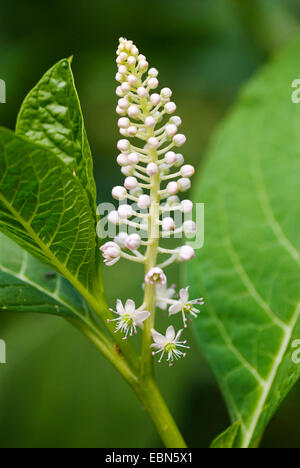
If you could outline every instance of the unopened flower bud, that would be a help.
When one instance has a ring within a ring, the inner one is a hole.
[[[135,118],[139,115],[140,111],[138,107],[139,106],[134,105],[130,105],[128,109],[128,114],[131,118]]]
[[[193,204],[190,200],[186,199],[187,200],[182,200],[181,205],[181,210],[183,213],[187,213],[191,212],[193,208]]]
[[[115,186],[112,191],[112,197],[120,201],[124,200],[127,196],[127,192],[125,188],[121,186]]]
[[[177,251],[177,259],[179,262],[188,261],[195,257],[195,253],[194,249],[190,246],[189,245],[185,245],[183,246],[178,248]]]
[[[176,160],[174,164],[175,167],[180,167],[184,162],[184,158],[182,154],[177,154],[176,156]]]
[[[128,71],[126,66],[124,65],[120,65],[118,69],[118,72],[122,75],[128,74],[127,73]]]
[[[176,108],[176,104],[173,102],[167,102],[169,103],[165,104],[164,108],[166,113],[169,114],[173,114],[171,113],[175,112]]]
[[[122,139],[118,141],[117,148],[122,152],[128,152],[130,148],[130,144],[128,140],[124,139]]]
[[[182,146],[186,142],[186,138],[185,135],[181,134],[178,134],[173,137],[173,141],[174,145],[178,147]]]
[[[180,180],[179,178],[178,182],[179,190],[183,192],[189,190],[191,186],[191,182],[190,179],[186,178],[181,178]]]
[[[158,139],[154,137],[150,137],[148,140],[148,144],[151,149],[155,149],[159,147],[159,141]]]
[[[163,88],[160,93],[162,98],[164,99],[168,99],[172,96],[172,92],[170,88]]]
[[[174,194],[178,193],[179,189],[178,183],[174,181],[170,182],[169,182],[166,188],[168,194],[172,195],[176,195]]]
[[[137,132],[137,128],[135,126],[132,126],[128,127],[127,131],[129,136],[133,137],[134,136],[135,136]]]
[[[180,200],[178,196],[177,195],[173,195],[173,196],[168,197],[167,204],[170,206],[175,206],[179,204],[180,202]]]
[[[125,247],[126,247],[130,250],[136,250],[140,247],[141,243],[141,237],[137,234],[135,233],[128,236],[125,242]]]
[[[131,75],[128,76],[127,81],[131,86],[135,85],[137,81],[137,80],[136,76],[131,74]]]
[[[126,219],[132,216],[132,212],[133,212],[131,205],[125,204],[119,206],[118,211],[119,217],[122,219]]]
[[[136,62],[136,57],[132,56],[129,56],[127,60],[127,62],[129,65],[134,66]]]
[[[158,168],[156,164],[154,163],[149,163],[147,166],[146,170],[148,175],[148,176],[152,176],[156,174],[157,174],[158,170]]]
[[[152,68],[148,71],[148,75],[153,77],[157,77],[159,73],[157,69],[156,68]]]
[[[129,103],[127,99],[126,98],[122,98],[118,100],[118,106],[123,109],[127,109],[127,108],[129,105]]]
[[[195,171],[194,167],[191,165],[184,165],[180,170],[181,175],[184,177],[192,177],[194,175]]]
[[[168,151],[165,155],[165,157],[164,158],[166,163],[172,165],[176,161],[177,157],[177,155],[172,151]]]
[[[175,224],[174,220],[170,217],[165,217],[162,221],[162,227],[164,231],[171,231],[175,229]]]
[[[123,82],[121,85],[121,89],[122,89],[124,93],[128,93],[130,90],[130,84],[127,82]]]
[[[150,89],[156,89],[158,87],[159,83],[158,79],[154,77],[150,78],[149,78],[147,83]]]
[[[118,97],[122,97],[124,96],[124,92],[121,86],[118,86],[116,89],[116,94]]]
[[[137,187],[138,186],[138,182],[136,178],[129,176],[131,177],[127,177],[124,182],[124,185],[126,189],[131,190]]]
[[[118,155],[117,159],[117,163],[121,166],[127,166],[128,164],[128,162],[127,155],[126,155],[122,153]]]
[[[108,215],[108,221],[111,223],[116,225],[119,224],[119,216],[118,212],[114,210],[115,211],[111,211]]]
[[[130,120],[128,118],[124,117],[123,117],[118,120],[118,124],[119,128],[127,129],[128,128],[130,124]]]
[[[190,220],[183,222],[183,230],[186,235],[191,235],[196,233],[196,225],[194,221]]]
[[[121,170],[122,174],[127,177],[133,175],[134,171],[135,170],[133,166],[129,165],[122,167]]]
[[[145,60],[140,60],[138,66],[141,71],[143,71],[147,70],[147,69],[149,65],[147,61]]]
[[[121,73],[117,72],[115,76],[116,81],[121,82],[123,78],[123,75]]]
[[[137,90],[137,93],[139,97],[143,98],[147,96],[148,94],[148,92],[146,88],[142,86],[143,87],[139,87]]]
[[[119,247],[124,248],[125,246],[125,242],[128,236],[128,234],[126,232],[122,231],[116,236],[115,235],[114,241]]]
[[[128,163],[131,165],[136,165],[139,161],[139,157],[137,153],[130,153],[128,156]]]
[[[150,206],[151,202],[149,195],[140,195],[138,199],[138,200],[137,204],[140,209],[146,209]]]
[[[158,94],[157,93],[153,93],[150,98],[150,100],[153,106],[157,106],[159,104],[161,100],[161,96]]]
[[[165,131],[168,136],[174,136],[177,132],[177,126],[173,124],[167,124],[166,127]]]
[[[171,123],[177,126],[178,128],[181,125],[182,121],[180,117],[178,116],[172,116],[170,119],[170,123]]]
[[[156,121],[152,116],[148,116],[147,118],[146,116],[145,123],[146,127],[150,128],[155,126],[156,122]]]

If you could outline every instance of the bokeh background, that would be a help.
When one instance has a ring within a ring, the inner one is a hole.
[[[115,108],[115,51],[120,35],[133,40],[152,65],[159,69],[161,84],[172,88],[188,141],[185,147],[185,157],[201,169],[207,144],[216,127],[229,110],[241,87],[273,53],[300,32],[300,0],[114,0],[109,1],[91,0],[54,0],[47,2],[28,0],[0,0],[0,78],[7,82],[7,104],[0,104],[0,124],[13,128],[21,101],[46,70],[61,58],[74,55],[73,69],[85,117],[87,130],[94,157],[99,201],[110,200],[111,187],[122,181],[115,162],[117,134]],[[86,340],[61,319],[32,315],[2,314],[0,318],[0,337],[7,341],[8,364],[0,367],[0,447],[160,447],[160,442],[147,416],[134,395],[113,369]],[[192,348],[187,358],[171,369],[161,365],[156,371],[163,392],[188,442],[191,447],[207,447],[214,437],[229,425],[227,413],[216,383],[191,332]],[[300,388],[299,384],[291,392],[266,432],[262,447],[300,448]],[[103,271],[109,302],[112,306],[116,298],[138,298],[141,294],[140,271],[125,263]],[[180,283],[179,273],[173,269],[172,277]],[[161,327],[165,320],[162,316]]]

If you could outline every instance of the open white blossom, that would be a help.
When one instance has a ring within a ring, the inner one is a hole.
[[[120,316],[114,319],[108,320],[108,322],[117,321],[117,326],[115,332],[116,333],[119,331],[123,332],[125,335],[124,339],[127,339],[128,334],[132,337],[133,333],[137,334],[137,327],[143,328],[143,322],[150,316],[150,312],[140,308],[136,310],[135,302],[129,298],[124,305],[124,307],[120,299],[117,300],[116,308],[117,310],[115,311],[111,309],[111,311]]]
[[[168,289],[167,285],[161,285],[156,287],[156,292],[157,296],[156,305],[162,310],[166,310],[167,308],[167,304],[166,300],[171,299],[174,297],[176,291],[175,289],[175,285],[171,285]]]
[[[188,291],[189,287],[180,289],[179,295],[180,299],[177,301],[172,301],[173,303],[169,309],[169,315],[173,315],[181,312],[183,317],[184,327],[188,326],[186,323],[187,321],[187,316],[197,317],[200,312],[194,305],[196,304],[200,306],[204,305],[204,299],[200,298],[189,301],[189,293]]]
[[[169,362],[169,366],[173,366],[173,361],[186,356],[186,353],[176,348],[184,348],[188,349],[190,347],[186,345],[186,341],[179,341],[181,334],[183,330],[179,330],[175,335],[175,330],[172,325],[167,328],[165,336],[153,329],[151,331],[154,342],[151,347],[157,350],[151,354],[160,354],[159,359],[159,364],[161,362],[165,354],[167,354],[167,361]]]

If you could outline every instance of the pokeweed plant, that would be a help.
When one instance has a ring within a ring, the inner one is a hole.
[[[187,199],[180,201],[178,193],[188,191],[194,170],[174,148],[183,146],[186,137],[177,131],[182,119],[173,115],[177,106],[171,101],[172,91],[167,87],[156,93],[158,71],[151,67],[131,41],[121,38],[117,53],[118,124],[122,137],[118,144],[119,153],[117,161],[125,178],[123,186],[113,187],[112,196],[120,202],[118,209],[108,213],[110,226],[119,226],[119,233],[102,245],[96,233],[99,217],[96,204],[96,190],[93,175],[93,163],[69,60],[63,59],[47,72],[26,98],[19,113],[15,132],[0,128],[0,222],[1,238],[0,261],[0,310],[46,313],[63,316],[89,338],[131,386],[149,414],[166,446],[180,448],[186,445],[157,387],[153,370],[153,358],[157,353],[159,362],[165,359],[171,367],[175,360],[185,356],[188,346],[182,334],[191,318],[198,317],[204,298],[190,299],[188,287],[181,289],[176,297],[175,285],[168,285],[165,268],[174,262],[182,263],[192,259],[196,254],[189,244],[173,249],[163,247],[159,240],[172,234],[189,236],[195,234],[196,225],[190,218],[178,225],[175,214],[192,215],[193,203]],[[279,85],[284,80],[288,81],[294,72],[300,42],[251,84],[241,101],[240,109],[221,132],[202,188],[194,191],[194,202],[210,197],[207,246],[187,270],[195,297],[199,296],[199,288],[205,290],[208,301],[196,323],[195,329],[223,390],[234,423],[212,443],[212,448],[250,447],[256,446],[268,421],[299,375],[299,369],[291,360],[290,345],[299,328],[299,303],[296,299],[299,281],[284,286],[291,291],[278,301],[278,285],[272,296],[274,278],[263,279],[263,251],[258,259],[251,241],[259,234],[258,245],[273,247],[278,261],[276,272],[282,265],[287,278],[299,278],[297,241],[289,225],[297,216],[286,219],[282,228],[268,202],[257,160],[261,147],[261,132],[269,128],[264,147],[266,158],[264,168],[274,167],[283,154],[272,143],[274,136],[273,120],[266,125],[266,115],[274,115],[274,105],[280,104],[296,123],[300,123],[297,111]],[[113,266],[121,257],[144,266],[141,280],[144,290],[143,303],[137,306],[131,297],[123,304],[118,298],[115,311],[106,304],[100,268],[101,251],[106,265]],[[182,329],[176,330],[171,322],[166,331],[156,330],[155,313],[157,308],[182,316]],[[143,336],[140,353],[131,345],[130,338],[140,329]],[[295,138],[290,158],[296,175],[300,160],[294,158],[298,142]],[[261,123],[249,134],[249,121],[257,122]],[[251,149],[248,141],[254,142],[255,156],[252,163]],[[250,241],[242,236],[245,231],[253,233]],[[269,186],[276,174],[272,172],[267,181]],[[284,189],[281,193],[283,200],[290,199]],[[242,157],[248,146],[247,165]],[[284,228],[289,232],[292,242],[283,234]],[[258,285],[250,278],[257,273]],[[285,149],[289,148],[290,140],[285,138]],[[258,218],[254,202],[260,206]],[[270,268],[274,265],[266,251]],[[253,190],[249,188],[249,177],[253,182]],[[283,253],[288,256],[288,260],[280,260]],[[249,222],[254,222],[254,230],[249,228]],[[282,133],[279,124],[275,135]],[[268,290],[268,298],[264,296],[264,288]],[[242,169],[240,177],[236,167]]]

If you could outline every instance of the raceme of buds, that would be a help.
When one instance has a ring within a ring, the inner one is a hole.
[[[137,309],[133,300],[128,299],[123,307],[121,300],[117,301],[116,319],[117,325],[116,332],[122,331],[126,338],[137,332],[137,327],[142,328],[150,316],[154,325],[155,309],[153,303],[162,310],[169,310],[170,317],[181,312],[185,328],[187,324],[187,318],[197,317],[204,302],[202,298],[189,301],[188,288],[181,289],[177,300],[175,286],[168,287],[164,268],[175,262],[185,262],[191,260],[195,255],[194,249],[187,244],[173,249],[162,248],[154,239],[177,232],[187,236],[195,235],[197,225],[191,220],[185,221],[181,226],[177,226],[173,214],[177,211],[185,214],[193,211],[193,203],[186,198],[180,202],[179,193],[188,191],[191,186],[191,177],[195,174],[194,166],[184,163],[184,156],[176,151],[186,143],[186,136],[178,131],[183,121],[175,114],[176,105],[172,98],[173,94],[170,88],[164,87],[159,91],[158,70],[150,66],[145,56],[140,53],[132,41],[120,38],[116,59],[118,70],[116,76],[118,83],[116,93],[118,100],[116,111],[118,115],[118,126],[121,136],[117,144],[118,151],[117,162],[124,177],[124,186],[115,186],[112,191],[113,198],[120,202],[118,209],[110,212],[107,220],[114,225],[126,225],[137,229],[137,232],[129,235],[121,230],[112,242],[105,243],[101,248],[106,265],[111,266],[121,258],[146,265],[143,277],[144,291],[143,305]],[[145,327],[145,331],[153,340],[151,347],[155,349],[152,354],[159,353],[159,363],[165,355],[170,365],[177,359],[186,355],[179,348],[188,348],[185,341],[180,341],[181,329],[176,333],[172,325],[167,328],[166,334],[160,334],[153,328]],[[147,240],[143,241],[139,229],[147,233]],[[158,258],[162,255],[168,255],[167,259],[159,263]],[[137,211],[129,202],[134,201]]]

